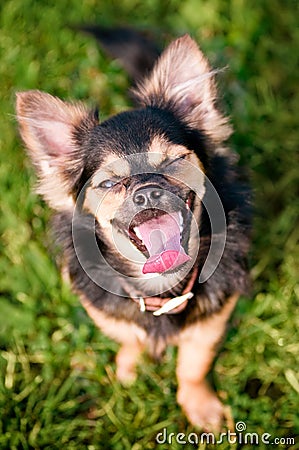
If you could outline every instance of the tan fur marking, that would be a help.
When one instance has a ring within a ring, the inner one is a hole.
[[[81,302],[84,307],[89,315],[98,327],[109,337],[113,339],[119,343],[129,345],[127,346],[134,345],[133,346],[137,343],[144,343],[146,339],[146,334],[144,330],[136,325],[122,320],[119,320],[109,317],[95,306],[92,303],[82,296],[81,297]]]
[[[204,168],[202,163],[198,157],[192,152],[182,145],[178,145],[167,142],[162,136],[155,136],[150,146],[148,154],[149,162],[154,168],[159,169],[161,166],[161,172],[167,174],[167,166],[163,169],[163,163],[167,162],[168,158],[170,165],[172,160],[182,157],[186,162],[185,165],[182,159],[182,164],[177,167],[176,171],[172,172],[171,176],[175,178],[180,182],[187,185],[191,188],[196,191],[199,196],[202,197],[204,193]]]
[[[191,152],[187,148],[181,145],[172,144],[166,140],[161,136],[155,136],[152,141],[150,146],[148,150],[148,156],[150,164],[156,167],[160,166],[168,157],[172,158],[176,158],[185,155]]]
[[[113,154],[109,154],[104,160],[102,164],[101,165],[103,169],[100,169],[106,171],[120,178],[125,178],[130,176],[130,166],[126,158],[119,158],[119,156]]]
[[[124,263],[129,260],[133,262],[131,274],[133,276],[141,276],[142,272],[142,267],[146,260],[145,256],[140,252],[126,236],[114,230],[112,223],[117,211],[123,204],[126,192],[125,186],[116,192],[112,190],[108,190],[103,193],[100,189],[96,191],[93,187],[86,189],[86,195],[84,203],[84,209],[94,215],[105,234],[106,242],[110,242],[111,249],[115,249],[118,259],[123,259]]]
[[[227,321],[235,306],[239,295],[234,294],[220,312],[208,318],[189,327],[181,333],[178,344],[179,348],[177,367],[177,376],[179,385],[178,392],[178,402],[182,407],[191,423],[204,428],[211,426],[216,429],[219,429],[223,416],[223,406],[206,382],[205,378],[209,370],[215,355],[217,345],[221,339],[225,331]]]
[[[153,167],[157,168],[168,158],[175,158],[183,156],[190,152],[185,146],[178,145],[167,142],[162,136],[155,136],[152,141],[150,146],[148,150],[148,158],[149,162]]]
[[[204,177],[205,175],[203,167],[201,162],[198,158],[194,153],[189,153],[185,159],[186,163],[182,163],[182,164],[178,166],[173,176],[178,179],[182,183],[188,185],[197,195],[201,200],[205,192]]]
[[[116,357],[116,363],[117,367],[116,376],[123,384],[131,383],[136,377],[136,365],[141,354],[144,349],[146,340],[146,334],[144,330],[133,324],[124,321],[111,318],[107,316],[97,308],[83,296],[81,296],[81,302],[89,315],[98,327],[109,337],[121,344],[121,346]]]
[[[136,378],[136,365],[144,348],[144,345],[138,341],[131,345],[125,345],[127,344],[122,345],[117,354],[116,359],[116,364],[117,368],[116,375],[118,380],[124,384],[129,384],[133,382]]]
[[[96,190],[90,186],[86,191],[86,194],[84,204],[84,208],[93,214],[97,219],[103,228],[111,228],[111,221],[115,216],[117,209],[123,204],[126,192],[125,187],[124,187],[116,192],[113,190]]]
[[[157,150],[151,147],[149,152],[148,155],[148,160],[150,165],[154,168],[159,168],[161,164],[165,161],[165,154],[162,154],[164,153],[157,151],[160,149],[157,149]]]

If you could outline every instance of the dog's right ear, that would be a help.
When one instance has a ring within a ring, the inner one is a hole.
[[[171,110],[185,124],[202,132],[217,144],[222,143],[231,135],[231,129],[226,118],[221,114],[216,105],[217,95],[214,77],[215,71],[211,70],[208,62],[194,40],[188,35],[184,35],[171,43],[164,51],[156,63],[150,75],[141,82],[133,92],[136,98],[142,106],[148,106]]]
[[[37,169],[40,181],[38,191],[53,209],[62,210],[73,206],[73,200],[71,194],[72,188],[82,172],[83,168],[82,158],[80,154],[80,138],[90,129],[99,124],[96,115],[91,113],[80,103],[72,104],[61,100],[46,93],[38,91],[25,91],[17,94],[16,109],[21,135],[27,147],[32,160]]]

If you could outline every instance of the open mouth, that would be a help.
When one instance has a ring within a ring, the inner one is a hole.
[[[161,273],[178,268],[183,264],[191,259],[186,250],[188,240],[192,208],[193,204],[194,195],[191,191],[188,196],[186,201],[184,210],[180,210],[169,213],[157,208],[152,208],[143,210],[136,214],[129,228],[129,235],[131,242],[148,258],[142,269],[144,274],[149,273]]]

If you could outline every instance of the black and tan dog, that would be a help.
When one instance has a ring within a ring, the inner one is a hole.
[[[73,285],[89,315],[102,330],[121,344],[117,357],[117,377],[124,382],[134,379],[136,362],[146,347],[155,355],[161,354],[167,344],[178,345],[177,377],[178,381],[178,401],[192,424],[205,428],[218,428],[223,418],[223,406],[205,380],[232,311],[240,294],[246,291],[248,282],[246,262],[250,230],[248,190],[240,180],[233,155],[223,144],[232,133],[227,120],[217,109],[214,73],[194,41],[186,35],[171,43],[161,55],[150,74],[138,84],[134,94],[139,107],[99,122],[96,112],[87,110],[82,104],[65,102],[48,94],[37,91],[20,92],[17,96],[17,112],[21,133],[40,178],[39,192],[56,212],[54,225],[58,240],[63,249],[65,265]]]

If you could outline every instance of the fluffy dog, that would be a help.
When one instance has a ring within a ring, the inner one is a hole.
[[[224,144],[232,132],[228,122],[216,106],[215,74],[197,45],[187,34],[170,44],[157,60],[151,72],[135,86],[134,97],[139,106],[100,122],[96,111],[90,111],[80,103],[68,103],[39,90],[17,93],[17,113],[21,134],[39,176],[39,192],[55,211],[54,228],[63,253],[64,267],[87,312],[103,332],[122,344],[116,358],[118,379],[125,383],[134,379],[137,360],[146,347],[153,355],[159,356],[167,344],[178,345],[177,377],[178,383],[178,401],[191,423],[202,428],[219,428],[223,417],[223,406],[205,379],[238,298],[248,287],[247,256],[250,230],[249,191],[239,174],[234,155]]]

